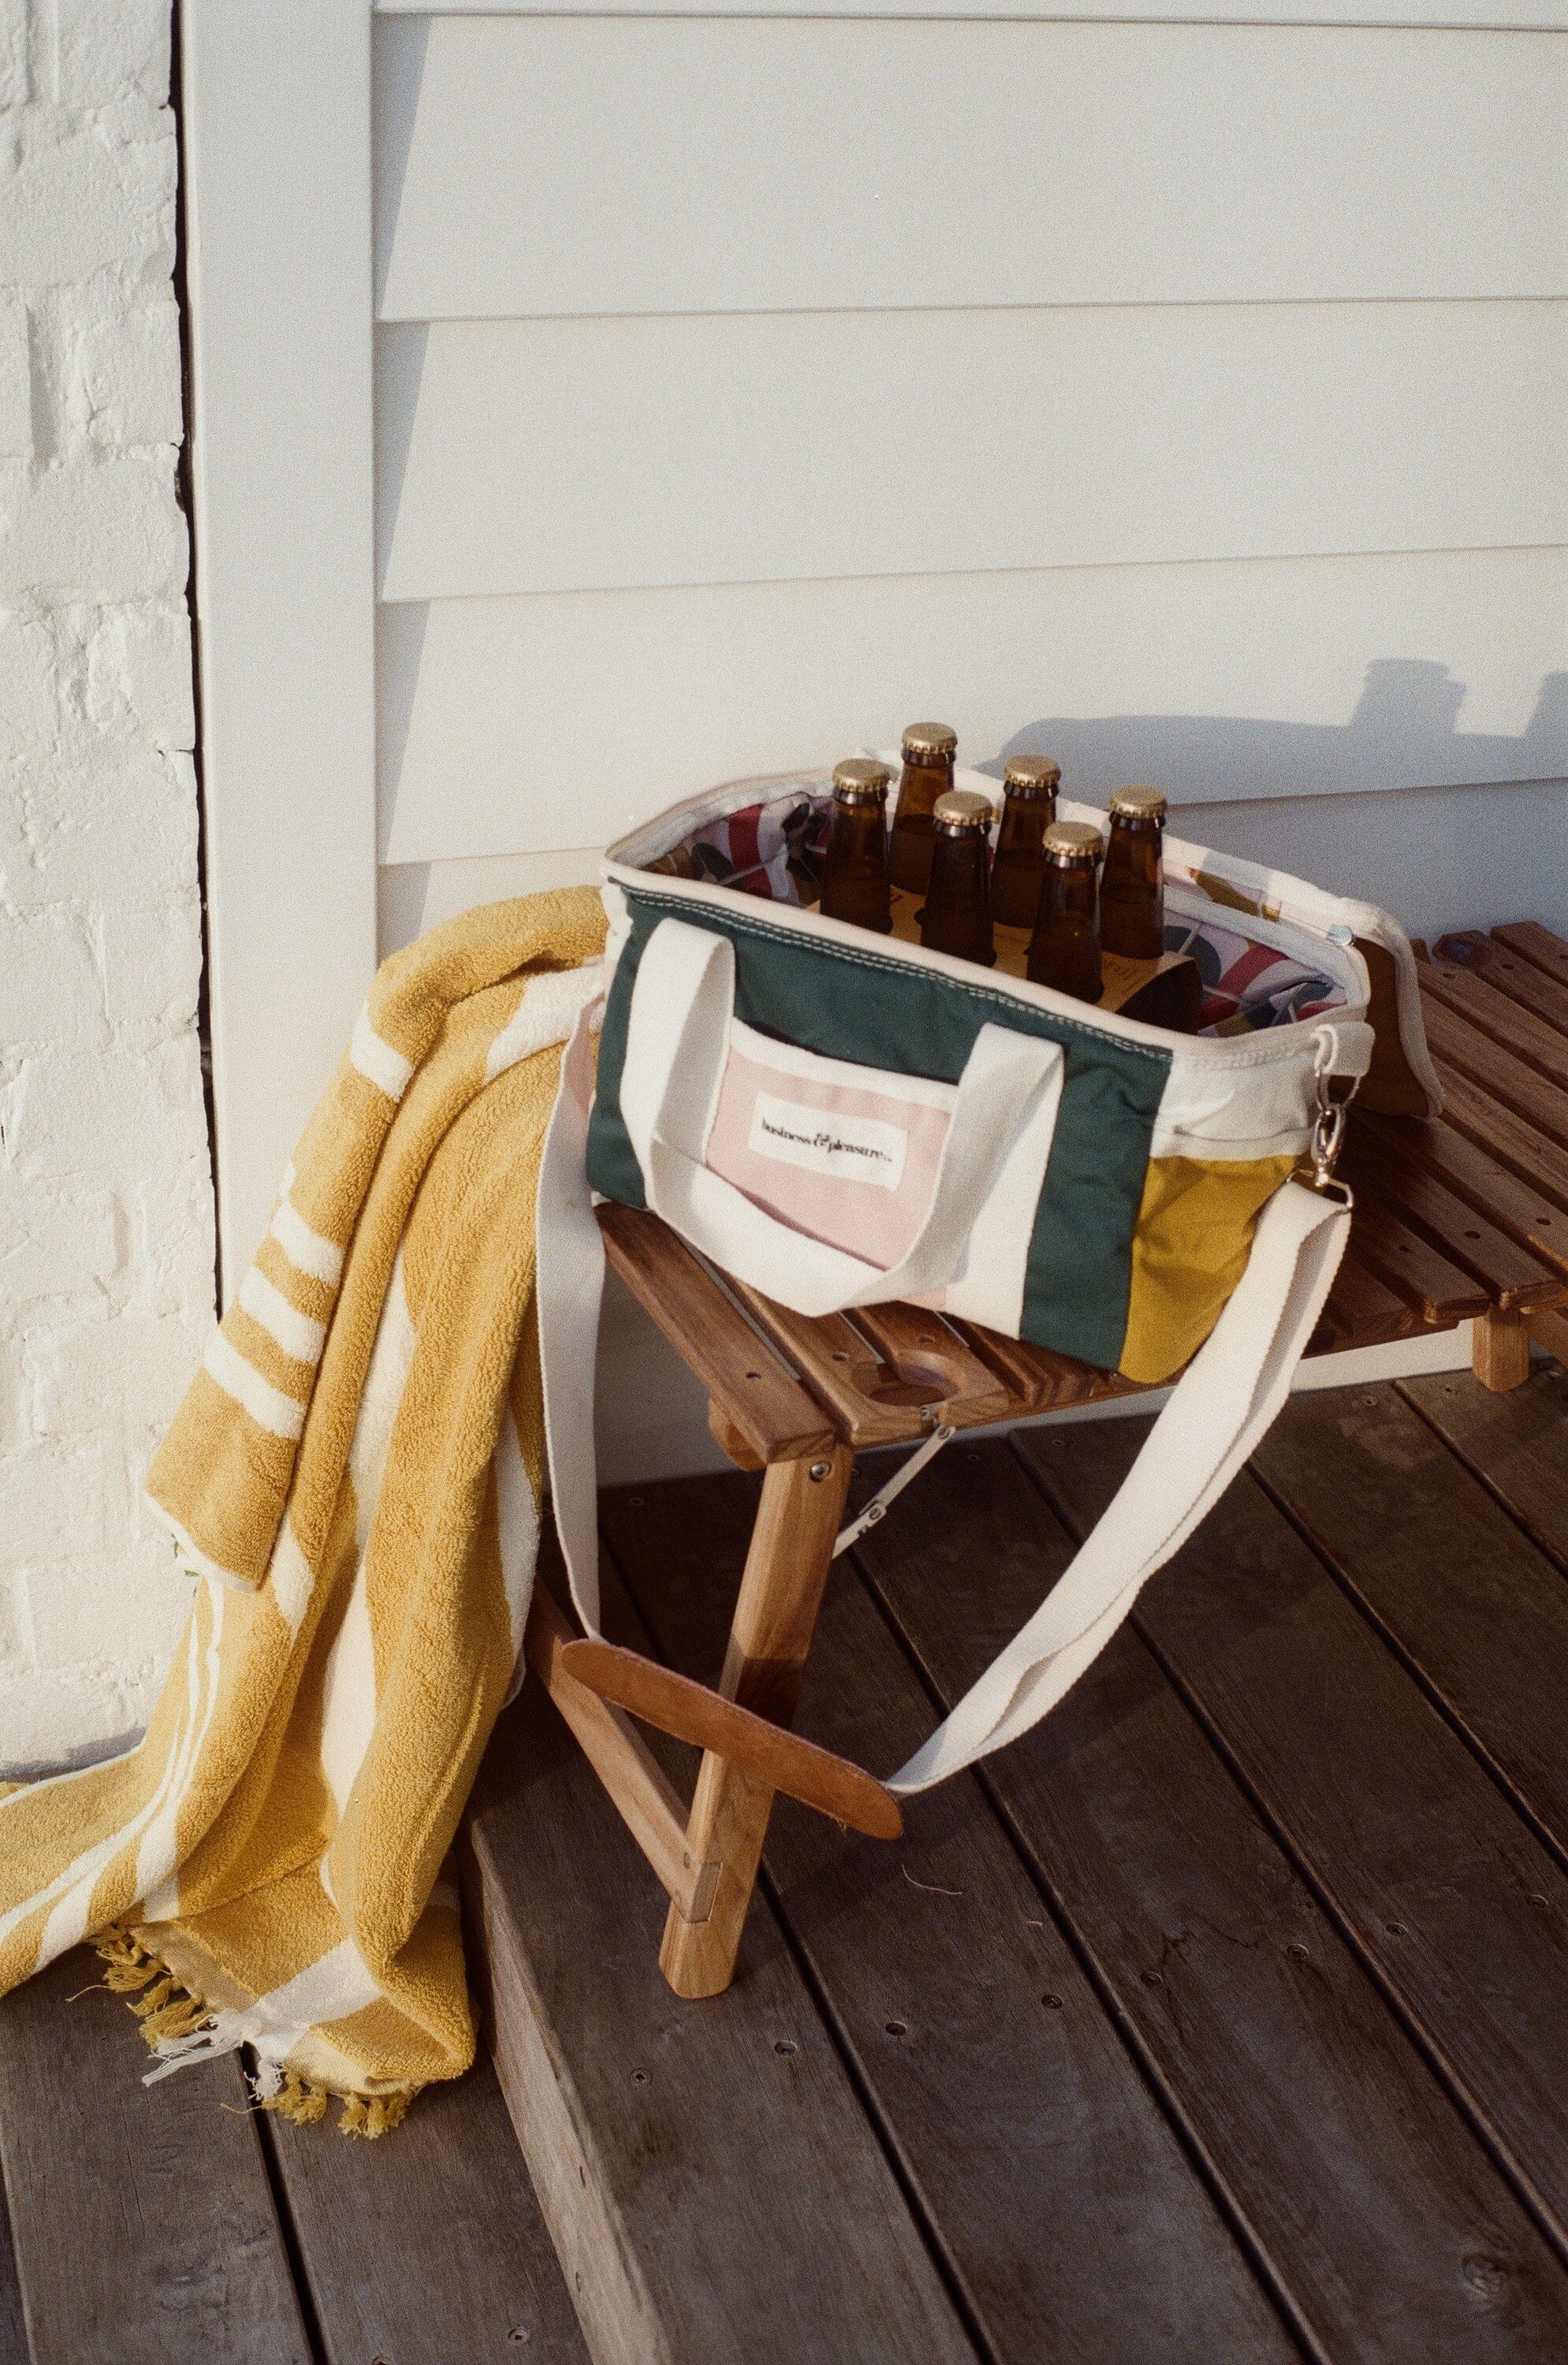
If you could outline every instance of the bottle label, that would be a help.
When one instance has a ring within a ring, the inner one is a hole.
[[[907,1130],[875,1117],[823,1109],[759,1092],[754,1104],[747,1145],[754,1156],[839,1179],[850,1179],[896,1191],[902,1178],[909,1146]]]

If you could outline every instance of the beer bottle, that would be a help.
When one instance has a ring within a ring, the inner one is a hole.
[[[881,933],[890,933],[891,925],[884,802],[892,775],[885,765],[873,759],[851,758],[838,765],[834,772],[834,795],[819,908],[824,915]]]
[[[932,861],[934,810],[938,798],[952,789],[957,734],[950,727],[938,722],[911,724],[902,734],[902,768],[890,848],[890,875],[893,885],[913,892],[924,892],[927,887]]]
[[[1165,796],[1153,787],[1131,786],[1115,790],[1110,801],[1110,830],[1100,889],[1102,947],[1107,952],[1137,959],[1158,959],[1164,952],[1163,918],[1162,832],[1167,808]]]
[[[1027,957],[1026,974],[1029,980],[1088,1003],[1098,1003],[1103,990],[1097,923],[1097,868],[1102,849],[1101,833],[1091,824],[1061,821],[1046,828],[1042,850],[1044,869],[1036,921]]]
[[[1004,775],[1005,799],[991,876],[991,914],[997,925],[1031,929],[1036,914],[1044,867],[1042,843],[1045,830],[1054,821],[1060,768],[1054,761],[1036,756],[1021,755],[1008,759]]]
[[[973,790],[949,790],[936,801],[932,815],[933,850],[926,902],[918,914],[922,946],[988,967],[994,962],[989,887],[989,832],[994,811],[988,799]]]

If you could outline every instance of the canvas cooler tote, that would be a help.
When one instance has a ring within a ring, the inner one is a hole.
[[[889,1787],[918,1790],[1023,1732],[1058,1700],[1239,1468],[1280,1407],[1327,1298],[1350,1227],[1349,1194],[1331,1175],[1347,1097],[1403,1114],[1436,1113],[1439,1094],[1421,1032],[1413,957],[1401,930],[1381,912],[1167,837],[1166,947],[1193,953],[1205,986],[1199,1034],[1187,1037],[1088,1006],[1043,987],[826,918],[801,900],[832,799],[825,772],[731,783],[673,809],[609,850],[603,870],[610,930],[603,995],[584,1009],[567,1052],[539,1182],[540,1320],[553,1493],[575,1603],[590,1635],[599,1632],[592,1375],[603,1262],[593,1195],[655,1212],[713,1266],[805,1316],[909,1298],[1137,1381],[1176,1383],[1119,1495],[1030,1621]],[[1104,826],[1104,814],[1064,801],[1059,814]],[[996,801],[997,781],[960,771],[958,780]]]

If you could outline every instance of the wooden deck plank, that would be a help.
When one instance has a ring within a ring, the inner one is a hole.
[[[497,1728],[470,1812],[471,1900],[490,1968],[498,2073],[592,2354],[599,2365],[730,2365],[739,2357],[761,2365],[972,2364],[974,2352],[813,2002],[764,1899],[753,1906],[734,1986],[719,1997],[691,2003],[674,1997],[656,1967],[665,1897],[543,1690],[531,1683]]]
[[[1295,1856],[1420,2034],[1486,2139],[1568,2249],[1568,1873],[1511,1809],[1506,1798],[1249,1474],[1241,1476],[1138,1606],[1137,1627],[1195,1704]],[[1018,1443],[1078,1534],[1086,1533],[1119,1487],[1147,1431],[1128,1421],[1072,1437],[1036,1431]]]
[[[1536,1820],[1568,1848],[1568,1777],[1560,1684],[1546,1673],[1568,1666],[1568,1586],[1393,1387],[1327,1391],[1293,1396],[1253,1459],[1270,1489],[1439,1697]]]
[[[908,2180],[938,2229],[953,2275],[994,2356],[1005,2365],[1035,2365],[1039,2359],[1099,2365],[1274,2360],[1296,2353],[976,1785],[967,1777],[910,1805],[902,1844],[848,1844],[828,1822],[779,1802],[764,1858],[778,1903]],[[604,1496],[605,1536],[673,1664],[710,1677],[720,1663],[736,1571],[744,1556],[757,1490],[744,1479],[712,1478]],[[796,1724],[813,1740],[891,1769],[924,1738],[935,1718],[924,1691],[857,1576],[841,1564],[831,1581]]]
[[[12,2237],[7,2211],[0,2205],[0,2365],[29,2365],[29,2355]],[[4,2178],[0,2174],[0,2203],[4,2198]]]
[[[1557,2258],[1279,1848],[1262,1828],[1142,1642],[1124,1631],[1042,1726],[987,1763],[988,1784],[1073,1923],[1136,2036],[1178,2100],[1213,2166],[1325,2358],[1350,2365],[1417,2365],[1417,2359],[1559,2359],[1568,2337],[1568,2285]],[[958,1694],[1039,1599],[1070,1555],[1070,1543],[1003,1443],[951,1449],[923,1479],[922,1518],[888,1519],[857,1548],[944,1699]]]
[[[1512,1516],[1568,1569],[1568,1369],[1560,1363],[1539,1366],[1521,1387],[1498,1395],[1459,1374],[1429,1374],[1400,1382],[1399,1391]]]
[[[120,1998],[100,1991],[70,1998],[102,1976],[95,1956],[74,1950],[0,2002],[0,2147],[33,2365],[309,2365],[310,2356],[239,2060],[227,2057],[145,2088],[146,2048]]]
[[[426,2089],[394,2137],[373,2144],[345,2140],[332,2125],[300,2128],[274,2116],[268,2124],[329,2365],[363,2365],[379,2356],[393,2365],[440,2365],[525,2354],[528,2365],[587,2365],[588,2352],[490,2063],[483,2057],[465,2079]]]

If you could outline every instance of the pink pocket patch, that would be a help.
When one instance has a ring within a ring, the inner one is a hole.
[[[905,1256],[924,1223],[950,1119],[953,1088],[895,1078],[792,1050],[738,1026],[734,1030],[705,1154],[706,1166],[771,1216],[794,1229],[885,1271]]]

